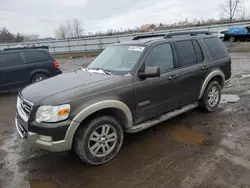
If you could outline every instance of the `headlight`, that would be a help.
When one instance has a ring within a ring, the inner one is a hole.
[[[50,106],[52,105],[44,106],[40,106],[37,111],[36,114],[36,121],[37,123],[46,122],[56,122],[64,120],[68,118],[70,111],[70,105],[68,104],[63,104],[65,105],[55,106]]]

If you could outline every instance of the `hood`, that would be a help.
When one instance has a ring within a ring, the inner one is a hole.
[[[21,91],[21,95],[27,100],[35,104],[36,104],[43,100],[59,93],[63,93],[77,88],[86,89],[100,85],[115,79],[117,79],[121,76],[109,75],[102,74],[96,73],[92,73],[84,71],[77,71],[79,72],[68,73],[59,75],[45,80],[37,83],[32,84],[28,86]]]

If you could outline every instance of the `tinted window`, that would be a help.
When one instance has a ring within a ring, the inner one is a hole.
[[[203,40],[205,41],[205,42],[208,47],[209,50],[214,59],[220,59],[218,58],[228,57],[228,53],[224,44],[217,38],[208,38]]]
[[[148,57],[145,63],[146,67],[154,67],[158,66],[159,67],[161,72],[165,72],[165,71],[173,68],[174,66],[173,55],[172,51],[171,44],[167,43],[166,44],[162,44],[157,46],[153,48]]]
[[[0,68],[5,67],[10,67],[22,64],[21,56],[19,52],[15,53],[10,53],[0,54]]]
[[[27,63],[36,62],[48,61],[49,59],[49,57],[45,52],[39,51],[30,52],[32,51],[28,52],[24,52],[24,53],[26,60]]]
[[[203,53],[199,44],[196,40],[193,40],[193,44],[195,49],[196,57],[198,63],[203,62],[204,58]]]
[[[222,31],[219,33],[223,34],[227,33],[227,31]]]
[[[181,67],[186,66],[188,66],[196,63],[196,56],[194,47],[192,42],[191,40],[187,41],[189,40],[185,41],[182,41],[176,42],[176,48],[179,60],[179,64]]]

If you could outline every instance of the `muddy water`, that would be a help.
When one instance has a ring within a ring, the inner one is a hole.
[[[206,136],[202,134],[192,130],[186,128],[185,126],[181,125],[177,125],[173,126],[170,126],[172,127],[168,129],[168,131],[171,137],[178,142],[184,144],[202,144],[206,140]]]
[[[60,187],[52,182],[53,181],[47,180],[34,180],[30,181],[30,188],[58,188]]]

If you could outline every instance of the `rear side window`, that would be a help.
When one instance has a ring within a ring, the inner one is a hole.
[[[50,59],[48,55],[44,52],[40,51],[31,51],[27,52],[24,52],[24,57],[25,55],[26,61],[27,63],[38,62],[48,61]]]
[[[208,48],[211,54],[214,59],[219,59],[224,57],[228,57],[228,53],[224,44],[217,38],[208,38],[204,39],[204,41]]]
[[[184,41],[179,41],[175,43],[176,48],[179,60],[179,66],[182,67],[188,66],[191,65],[196,64],[196,55],[195,51],[194,46],[191,40],[188,40]]]
[[[21,57],[20,53],[18,52],[14,53],[6,53],[0,54],[0,68],[10,67],[19,65],[23,63]]]
[[[196,40],[193,40],[193,43],[195,50],[196,55],[197,63],[200,63],[204,61],[204,57],[203,53],[199,44]]]

